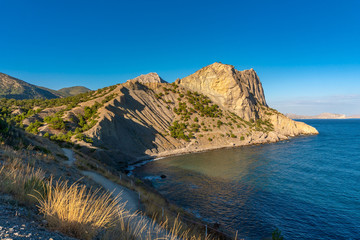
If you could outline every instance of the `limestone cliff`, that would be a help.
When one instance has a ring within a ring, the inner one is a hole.
[[[234,66],[219,63],[215,63],[201,69],[193,74],[189,76],[177,81],[178,84],[194,91],[198,91],[210,97],[211,100],[225,108],[248,120],[254,118],[259,118],[257,106],[259,102],[262,105],[267,106],[262,85],[256,73],[253,69],[243,71],[239,71],[234,68]]]
[[[269,119],[274,126],[276,132],[285,136],[293,136],[303,134],[316,134],[318,133],[316,129],[301,122],[296,122],[277,112],[269,117],[268,107],[266,102],[263,88],[258,76],[253,69],[241,71],[236,70],[234,66],[220,63],[215,63],[201,69],[193,74],[177,81],[178,84],[192,90],[200,92],[210,97],[214,102],[227,109],[235,113],[239,116],[247,120],[254,119]]]

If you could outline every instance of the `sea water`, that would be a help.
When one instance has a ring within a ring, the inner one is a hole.
[[[285,141],[272,144],[218,150],[201,153],[171,157],[152,162],[136,169],[134,174],[151,180],[156,189],[171,201],[181,206],[209,223],[217,223],[229,233],[238,231],[239,238],[252,239],[261,239],[270,235],[275,228],[279,228],[286,239],[360,239],[360,120],[356,119],[346,120],[302,120],[318,129],[320,135],[296,137]],[[157,178],[162,174],[167,175],[165,179]]]

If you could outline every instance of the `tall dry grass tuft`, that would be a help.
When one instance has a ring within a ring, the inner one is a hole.
[[[16,159],[9,159],[0,164],[0,191],[11,194],[21,203],[30,205],[35,203],[35,200],[29,195],[33,195],[39,192],[43,194],[44,188],[44,182],[43,182],[45,174],[42,170],[22,164],[20,160]]]
[[[105,232],[101,239],[104,240],[115,240],[119,239],[123,240],[144,239],[148,230],[151,226],[150,227],[151,222],[147,218],[143,216],[139,213],[131,213],[127,211],[118,211],[118,214],[116,224],[112,228]]]
[[[38,203],[39,210],[45,217],[48,222],[49,227],[58,230],[71,236],[83,239],[91,239],[97,234],[99,230],[108,228],[115,225],[119,211],[123,211],[123,205],[120,204],[120,196],[113,198],[110,192],[100,193],[98,189],[94,191],[87,189],[85,185],[80,185],[76,183],[69,185],[67,181],[58,181],[53,185],[51,179],[46,186],[46,195],[38,198],[39,204]]]
[[[219,240],[210,235],[203,237],[195,235],[189,234],[190,230],[185,229],[180,220],[177,218],[173,225],[169,225],[169,222],[166,220],[158,225],[155,220],[142,215],[138,213],[133,214],[129,214],[129,212],[120,212],[117,223],[114,227],[110,229],[102,236],[101,240],[132,240],[136,239],[141,240]]]

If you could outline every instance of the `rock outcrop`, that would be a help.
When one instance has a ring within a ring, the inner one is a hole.
[[[276,114],[274,114],[270,116],[268,116],[269,121],[270,120],[274,127],[274,132],[275,132],[279,135],[292,137],[300,135],[307,135],[318,134],[318,131],[313,127],[306,124],[302,122],[294,121],[292,120],[280,113]]]
[[[157,73],[151,72],[153,73],[144,74],[137,77],[133,79],[127,81],[134,82],[138,82],[143,84],[150,83],[166,83],[166,81],[161,78]]]
[[[258,103],[264,106],[267,106],[263,89],[260,81],[256,73],[253,69],[243,71],[239,71],[234,68],[234,66],[220,63],[215,63],[201,69],[193,74],[177,81],[178,84],[194,91],[197,91],[209,97],[213,101],[223,107],[235,113],[246,120],[259,118],[256,106]]]
[[[276,132],[284,136],[294,136],[302,134],[316,134],[318,133],[316,129],[308,125],[301,122],[296,122],[277,112],[269,117],[268,106],[266,102],[263,88],[258,76],[253,69],[241,71],[236,70],[234,66],[220,63],[214,63],[199,70],[193,74],[177,81],[178,84],[186,88],[203,93],[220,106],[233,112],[239,116],[247,120],[254,119],[269,119],[274,126]]]

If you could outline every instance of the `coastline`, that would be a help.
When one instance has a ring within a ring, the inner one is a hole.
[[[129,174],[132,175],[132,172],[135,168],[140,167],[150,162],[160,160],[168,157],[179,156],[198,153],[207,152],[215,150],[227,149],[244,147],[276,143],[292,139],[298,137],[314,136],[319,134],[316,134],[301,134],[294,136],[283,136],[282,138],[274,139],[260,139],[247,141],[247,139],[245,139],[243,144],[238,144],[234,143],[231,145],[223,146],[225,145],[219,146],[214,146],[198,148],[189,149],[185,147],[185,148],[176,149],[162,152],[158,154],[137,157],[135,161],[127,166],[124,170],[129,171]]]
[[[206,152],[224,149],[228,149],[253,146],[268,144],[271,144],[293,139],[294,138],[312,136],[318,134],[300,134],[295,136],[287,136],[286,138],[275,140],[269,141],[262,141],[256,140],[249,142],[241,144],[233,146],[226,146],[212,147],[197,149],[194,151],[184,151],[184,148],[180,149],[176,151],[168,151],[161,154],[150,156],[139,157],[136,162],[130,165],[125,169],[129,171],[126,175],[137,178],[140,177],[132,172],[137,168],[143,166],[151,162],[174,156],[181,156],[191,154]],[[171,201],[165,196],[158,191],[152,184],[151,180],[144,178],[139,178],[143,181],[147,182],[145,184],[149,191],[155,192],[168,202],[180,209],[184,211],[194,219],[197,219],[198,224],[206,226],[221,235],[225,237],[225,239],[233,239],[230,237],[233,233],[226,230],[222,228],[215,229],[211,227],[214,223],[207,221],[200,216],[197,216],[192,212],[186,210],[181,206]],[[269,235],[266,239],[271,239],[270,232]]]

